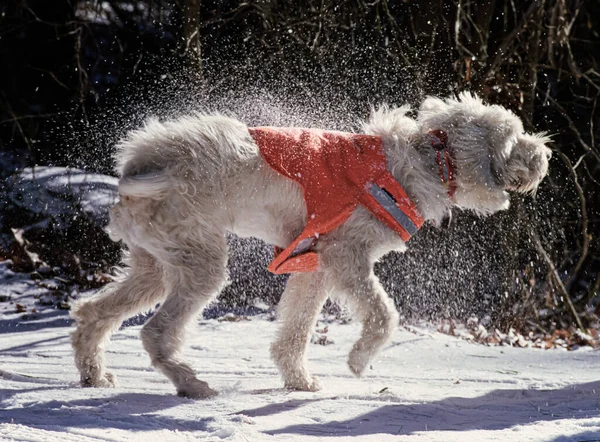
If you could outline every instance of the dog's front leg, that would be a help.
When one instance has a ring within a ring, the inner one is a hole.
[[[293,390],[312,391],[317,391],[321,389],[318,379],[311,375],[307,368],[306,353],[307,347],[314,328],[317,317],[327,296],[323,274],[319,272],[294,274],[289,278],[287,285],[278,306],[278,317],[283,323],[276,340],[271,347],[271,354],[283,378],[285,387]]]
[[[392,301],[388,296],[375,275],[372,273],[365,281],[356,281],[351,293],[352,300],[356,307],[355,311],[362,320],[363,328],[360,339],[355,343],[349,355],[348,364],[354,375],[358,377],[362,375],[368,363],[380,350],[391,337],[399,322],[399,315]]]
[[[322,255],[323,266],[330,282],[333,295],[347,301],[353,312],[361,321],[363,326],[361,336],[351,350],[348,361],[349,368],[355,376],[361,376],[369,362],[387,342],[398,325],[399,316],[393,302],[389,297],[373,272],[373,265],[369,258],[371,254],[367,245],[356,241],[350,244],[344,244],[338,239],[338,248],[327,248]]]

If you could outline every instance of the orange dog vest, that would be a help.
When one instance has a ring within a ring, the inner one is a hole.
[[[321,235],[331,232],[347,220],[358,204],[362,205],[387,226],[396,231],[405,242],[422,226],[423,220],[414,204],[386,167],[386,160],[381,139],[375,136],[312,129],[259,127],[249,129],[266,163],[280,174],[299,183],[303,190],[307,213],[307,223],[301,234],[284,251],[276,247],[276,256],[267,268],[275,274],[316,271],[319,264],[317,253],[312,250]]]

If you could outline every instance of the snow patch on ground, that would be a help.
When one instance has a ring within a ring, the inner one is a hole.
[[[278,327],[270,313],[258,314],[270,308],[262,303],[225,316],[217,305],[206,310],[205,317],[192,330],[186,346],[186,358],[193,363],[202,378],[221,393],[218,397],[201,402],[177,397],[170,382],[151,368],[138,336],[143,317],[134,318],[114,337],[108,353],[108,366],[121,383],[114,389],[80,389],[69,342],[72,326],[66,310],[56,309],[78,295],[77,288],[60,279],[59,273],[36,268],[36,277],[12,271],[8,259],[0,263],[0,440],[64,442],[75,441],[180,441],[184,440],[231,441],[327,440],[370,441],[600,441],[600,397],[599,352],[588,347],[570,351],[480,345],[469,342],[489,333],[477,324],[466,328],[450,324],[448,330],[458,337],[442,334],[429,324],[398,329],[395,338],[373,362],[364,379],[353,378],[346,366],[347,355],[360,330],[357,324],[328,320],[318,324],[310,346],[309,363],[314,373],[321,378],[325,390],[315,393],[285,391],[267,351]],[[86,214],[101,223],[116,198],[116,179],[72,169],[38,168],[21,173],[10,201],[43,217],[68,214],[74,198]],[[497,344],[519,342],[518,335],[499,337]]]
[[[456,441],[475,440],[498,441],[563,441],[600,440],[600,383],[598,379],[598,352],[587,347],[574,351],[482,346],[451,337],[426,327],[400,328],[363,379],[355,379],[344,364],[348,353],[360,330],[357,324],[327,323],[326,333],[331,345],[310,345],[309,364],[326,388],[318,393],[290,392],[282,389],[278,374],[267,353],[278,325],[267,314],[240,321],[201,320],[191,331],[185,352],[204,380],[221,392],[218,397],[202,402],[176,397],[171,383],[151,368],[138,337],[140,326],[125,327],[115,335],[107,353],[109,368],[117,377],[120,385],[114,389],[80,389],[69,343],[70,327],[55,321],[40,321],[17,332],[6,316],[0,320],[0,423],[0,439],[36,441],[169,441],[192,440],[226,441],[345,440]],[[66,321],[65,311],[56,316]]]
[[[100,223],[104,223],[108,218],[108,210],[116,203],[118,179],[106,175],[90,173],[79,169],[59,167],[41,167],[27,168],[14,178],[9,196],[12,204],[38,214],[55,216],[72,213],[74,200],[84,212]]]

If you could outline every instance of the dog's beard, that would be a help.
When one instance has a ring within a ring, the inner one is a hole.
[[[517,180],[513,182],[506,185],[506,190],[517,193],[531,195],[529,196],[535,197],[540,183],[540,181],[536,181],[527,183],[523,183]]]
[[[501,175],[503,176],[504,186],[506,190],[512,191],[524,194],[535,195],[539,185],[548,172],[548,163],[551,156],[551,151],[542,143],[550,141],[542,135],[524,135],[520,141],[515,145],[506,164],[502,166]]]

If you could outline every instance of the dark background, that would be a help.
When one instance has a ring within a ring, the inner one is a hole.
[[[24,166],[45,165],[73,166],[96,172],[112,174],[111,152],[116,139],[151,115],[169,119],[193,110],[228,112],[249,124],[304,125],[355,131],[374,104],[417,104],[427,95],[452,96],[463,90],[472,90],[489,102],[507,106],[523,119],[528,130],[547,131],[553,138],[550,174],[534,199],[514,197],[510,211],[483,220],[466,213],[457,213],[447,230],[425,229],[413,239],[406,255],[390,254],[376,269],[405,317],[464,318],[474,315],[499,327],[537,328],[545,331],[579,322],[584,328],[592,324],[598,298],[600,263],[600,151],[597,146],[600,125],[597,102],[600,91],[599,57],[600,1],[494,1],[287,0],[168,0],[124,1],[8,0],[0,3],[0,143],[5,177]],[[228,305],[260,299],[275,302],[284,281],[265,272],[271,249],[257,242],[232,240],[231,283],[221,298]],[[103,268],[119,260],[113,249],[98,238],[87,246],[112,251],[96,261]],[[78,253],[83,253],[81,241],[72,241]]]

